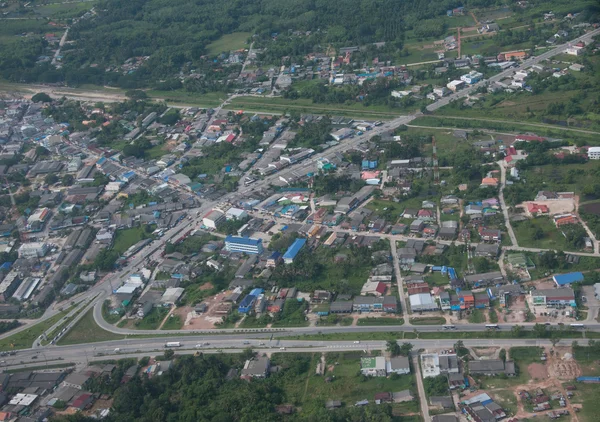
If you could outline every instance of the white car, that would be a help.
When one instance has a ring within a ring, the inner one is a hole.
[[[354,344],[360,344],[360,341],[354,341]]]

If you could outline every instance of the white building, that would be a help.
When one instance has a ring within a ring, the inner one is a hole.
[[[592,160],[599,160],[600,158],[600,147],[590,147],[588,150],[588,158]]]
[[[219,225],[225,220],[225,215],[223,212],[216,210],[212,210],[206,214],[203,218],[203,225],[208,228],[216,230]]]
[[[565,50],[566,54],[577,56],[581,55],[584,52],[579,48],[573,47],[569,47]]]
[[[225,216],[227,220],[242,220],[248,217],[248,216],[247,212],[241,209],[234,207],[230,208],[226,212]]]
[[[33,242],[31,243],[26,243],[21,245],[18,251],[19,258],[28,258],[41,257],[45,256],[49,249],[48,244],[41,242]]]
[[[461,89],[465,86],[465,82],[461,80],[454,80],[450,82],[445,86],[449,89],[449,90],[455,92]]]
[[[437,87],[439,88],[434,88],[433,91],[434,94],[440,97],[443,97],[449,94],[451,92],[445,87]]]
[[[472,71],[465,75],[462,75],[460,79],[465,82],[469,84],[474,84],[480,81],[483,76],[483,74],[479,72],[473,71]]]

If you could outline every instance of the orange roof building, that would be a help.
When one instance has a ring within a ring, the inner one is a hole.
[[[506,60],[523,60],[527,58],[527,53],[523,51],[514,51],[516,52],[512,52],[504,53],[505,59]]]
[[[499,180],[497,178],[489,177],[485,177],[487,178],[483,178],[481,184],[483,186],[496,186],[499,184]]]

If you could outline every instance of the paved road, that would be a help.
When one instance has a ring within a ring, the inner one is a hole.
[[[501,173],[501,177],[499,193],[499,199],[501,207],[504,217],[506,227],[513,246],[519,246],[511,224],[508,212],[508,208],[506,205],[503,191],[506,185],[506,169],[504,161],[500,160],[498,163]]]
[[[205,353],[237,353],[246,348],[251,348],[258,352],[279,352],[283,353],[298,352],[333,352],[357,350],[384,350],[386,346],[386,341],[362,341],[358,343],[354,341],[313,341],[253,339],[241,340],[230,340],[214,339],[204,336],[184,337],[179,336],[171,338],[123,340],[107,342],[55,347],[36,350],[30,349],[18,351],[17,355],[5,357],[2,366],[7,367],[26,365],[42,366],[46,364],[63,363],[73,363],[82,365],[95,360],[102,360],[118,358],[139,357],[162,354],[165,349],[164,344],[169,341],[181,341],[181,347],[174,350],[179,354],[189,354],[198,351]],[[499,347],[508,348],[518,346],[552,346],[549,340],[500,339],[484,339],[482,340],[463,340],[465,347]],[[414,352],[452,348],[456,340],[410,340]],[[572,340],[560,340],[558,346],[571,346]],[[580,345],[586,345],[588,340],[578,340]],[[405,342],[399,339],[399,343]],[[208,345],[201,345],[208,342]]]
[[[409,316],[409,310],[408,301],[404,289],[403,280],[399,263],[399,260],[397,251],[396,240],[392,239],[389,239],[390,244],[394,270],[395,275],[402,308],[402,312],[405,317],[405,324],[408,328],[412,326]]]
[[[423,418],[424,422],[431,422],[431,417],[429,413],[429,408],[428,403],[426,397],[423,381],[421,374],[420,364],[417,353],[415,353],[412,358],[413,366],[415,373],[415,377],[417,385],[418,392],[421,411]]]

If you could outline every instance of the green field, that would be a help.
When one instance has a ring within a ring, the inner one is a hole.
[[[7,351],[15,349],[22,349],[31,348],[35,340],[43,333],[63,318],[72,309],[68,309],[59,313],[52,317],[31,326],[31,327],[0,340],[0,351]]]
[[[93,309],[90,309],[62,338],[58,341],[57,345],[66,345],[86,343],[107,341],[124,339],[125,336],[112,333],[104,330],[98,326],[94,320],[93,313]]]
[[[114,241],[113,250],[117,251],[120,254],[124,253],[127,249],[142,240],[149,237],[148,233],[146,233],[145,228],[148,226],[140,226],[127,229],[119,230],[116,233]]]
[[[154,330],[158,329],[160,325],[165,318],[169,311],[169,308],[160,308],[154,307],[149,313],[149,314],[142,319],[135,322],[133,328],[141,330]]]
[[[600,385],[596,384],[590,384],[576,383],[577,390],[574,392],[574,396],[569,400],[574,404],[582,404],[582,410],[577,415],[579,422],[594,422],[598,421],[598,415],[600,415],[600,400],[598,400],[598,396],[600,393]],[[573,385],[573,383],[565,383],[565,385]]]
[[[211,43],[206,47],[209,54],[214,55],[219,54],[225,52],[242,49],[248,46],[247,43],[248,38],[252,35],[250,32],[236,32],[238,33],[227,34],[222,36],[217,40]]]
[[[183,326],[183,321],[182,321],[180,316],[172,314],[166,319],[166,320],[161,328],[161,330],[180,330]]]
[[[157,100],[163,100],[170,104],[175,103],[178,105],[194,105],[204,107],[216,107],[222,103],[227,98],[227,94],[222,92],[210,92],[203,94],[194,93],[181,90],[168,91],[154,90],[146,90],[146,94],[150,97]]]
[[[321,353],[309,354],[274,354],[272,358],[272,364],[286,367],[291,361],[303,364],[296,366],[294,373],[286,373],[279,384],[285,393],[286,400],[291,403],[296,403],[302,406],[323,406],[327,400],[340,400],[343,406],[352,406],[356,401],[364,399],[372,401],[375,394],[379,392],[397,392],[408,388],[416,396],[417,394],[414,375],[404,375],[396,377],[363,377],[360,373],[360,358],[365,355],[361,350],[356,352],[334,353],[325,353],[325,359],[327,371],[323,376],[315,375],[315,367],[321,359]],[[402,410],[408,413],[418,412],[418,406],[416,402],[403,404]],[[326,377],[331,377],[332,381],[327,382]]]
[[[34,8],[34,13],[39,16],[54,19],[69,19],[79,17],[94,7],[95,2],[86,1],[87,2],[52,3],[39,6]]]
[[[484,312],[478,309],[473,309],[470,314],[468,318],[469,323],[478,324],[485,322],[485,317]]]
[[[391,325],[396,326],[404,324],[404,318],[380,317],[375,318],[367,317],[365,318],[360,318],[356,321],[358,326],[374,326]]]
[[[548,217],[538,217],[526,221],[512,222],[513,229],[520,247],[527,247],[549,249],[561,250],[565,251],[571,249],[566,241],[564,236]],[[537,236],[543,236],[538,239]]]
[[[412,325],[442,325],[446,323],[446,319],[444,317],[440,316],[438,317],[432,316],[430,317],[421,317],[411,318],[410,321]]]
[[[261,112],[277,114],[295,110],[301,113],[307,113],[343,116],[367,119],[393,119],[403,112],[399,108],[397,112],[386,106],[370,106],[366,107],[359,103],[355,103],[351,105],[339,104],[315,104],[309,99],[300,99],[294,100],[275,97],[268,97],[238,97],[232,100],[232,102],[224,108],[232,110],[248,110],[249,113],[254,112]]]

